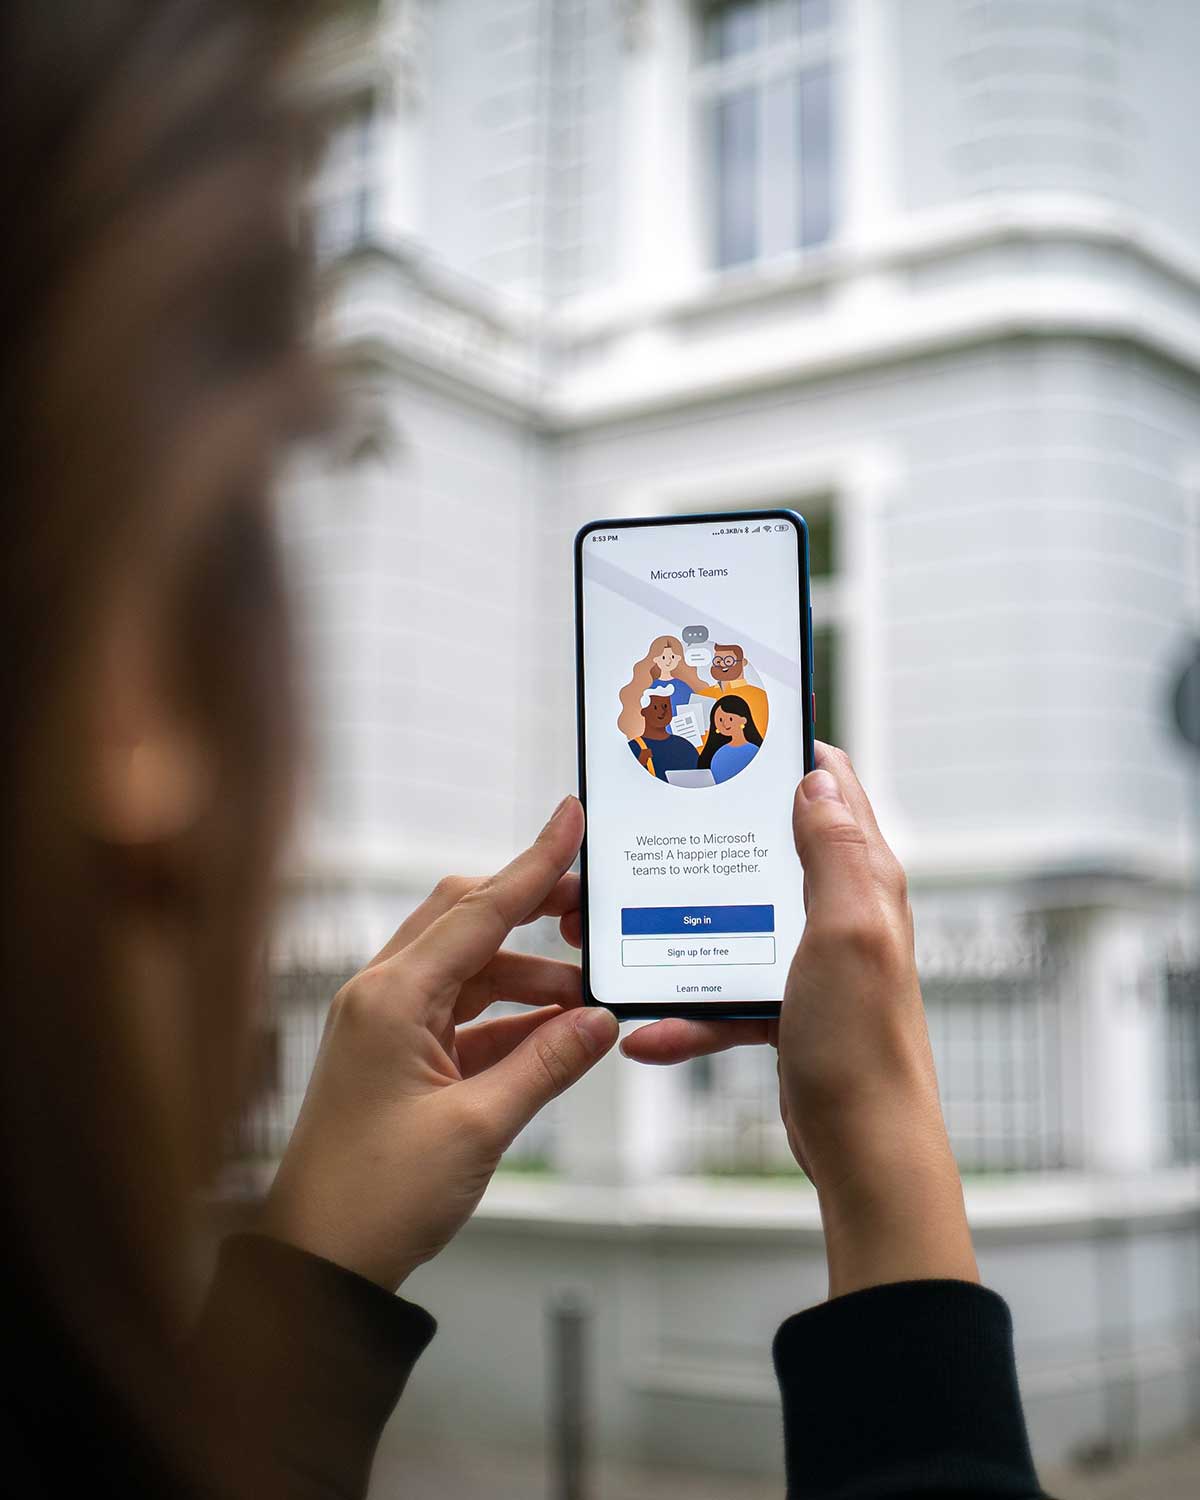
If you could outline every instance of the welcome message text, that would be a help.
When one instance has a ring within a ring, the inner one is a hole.
[[[768,848],[759,846],[753,830],[743,833],[686,833],[639,835],[635,838],[635,848],[623,850],[625,860],[634,877],[679,876],[685,873],[706,876],[744,875],[757,873],[769,852]]]

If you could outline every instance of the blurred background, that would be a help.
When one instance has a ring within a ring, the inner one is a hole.
[[[1068,1495],[1194,1494],[1200,1484],[1200,947],[1196,878],[1200,759],[1183,736],[1198,719],[1176,688],[1200,637],[1200,170],[1196,84],[1200,5],[1176,0],[386,0],[351,8],[309,59],[306,83],[336,121],[312,188],[321,273],[320,335],[339,371],[347,418],[333,447],[296,465],[282,497],[314,726],[311,782],[275,956],[271,1095],[245,1121],[231,1193],[256,1193],[294,1120],[329,997],[444,872],[484,873],[506,860],[575,782],[571,535],[595,517],[788,504],[812,527],[819,733],[848,747],[911,878],[925,993],[950,1130],[963,1172],[984,1276],[1012,1303],[1033,1447]],[[384,1443],[376,1494],[778,1496],[783,1459],[769,1342],[781,1318],[825,1294],[816,1198],[789,1159],[777,1116],[773,1054],[737,1053],[664,1074],[612,1058],[517,1143],[472,1227],[405,1289],[442,1322]],[[553,1478],[583,1443],[586,1488]]]

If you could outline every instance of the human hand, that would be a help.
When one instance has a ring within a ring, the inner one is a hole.
[[[638,759],[639,763],[643,768],[647,768],[651,759],[651,750],[649,746],[644,746],[639,754]]]
[[[448,878],[407,920],[380,954],[341,990],[333,1003],[301,1114],[266,1203],[262,1230],[394,1289],[420,1264],[437,1254],[472,1215],[506,1148],[540,1108],[584,1075],[616,1042],[618,1023],[606,1009],[582,1008],[579,970],[556,960],[501,950],[511,928],[543,915],[558,916],[568,936],[578,938],[579,878],[565,873],[578,851],[584,827],[579,801],[567,797],[531,847],[491,879]],[[502,998],[535,1006],[530,1012],[469,1025],[489,1004]]]
[[[781,1111],[792,1151],[818,1190],[825,1229],[831,1296],[882,1282],[938,1277],[978,1280],[959,1179],[943,1123],[914,955],[912,921],[903,871],[880,833],[868,800],[845,754],[820,744],[817,767],[797,788],[793,817],[797,849],[805,871],[807,926],[791,967],[779,1023],[662,1020],[629,1035],[621,1048],[627,1056],[648,1063],[673,1063],[751,1041],[778,1045]]]

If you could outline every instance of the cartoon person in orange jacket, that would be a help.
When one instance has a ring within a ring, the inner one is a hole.
[[[764,689],[748,682],[744,676],[747,665],[742,646],[737,644],[724,645],[715,643],[710,669],[716,685],[702,685],[697,691],[701,696],[717,699],[731,693],[744,699],[750,710],[755,724],[760,734],[766,731],[769,715],[767,694]]]

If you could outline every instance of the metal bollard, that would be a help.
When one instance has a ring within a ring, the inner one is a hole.
[[[590,1310],[584,1299],[576,1294],[566,1294],[552,1301],[549,1308],[549,1383],[551,1500],[587,1500],[591,1492],[588,1470],[586,1361],[588,1353],[588,1329]]]

